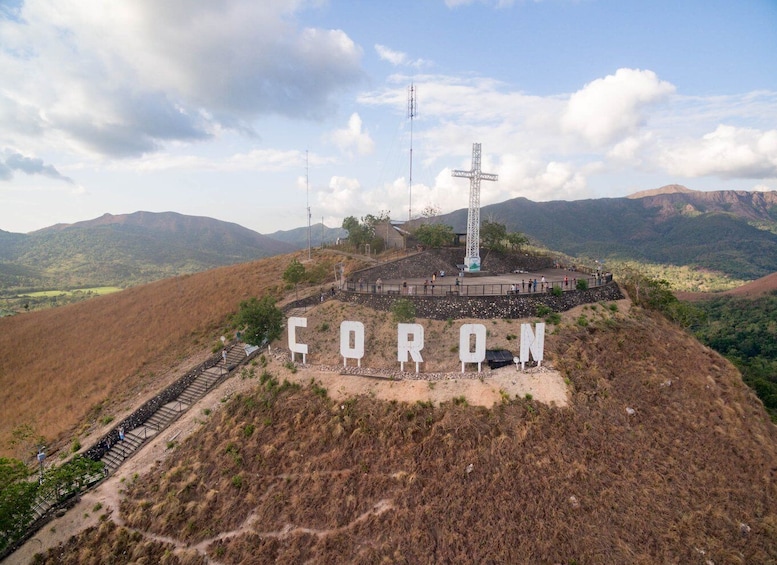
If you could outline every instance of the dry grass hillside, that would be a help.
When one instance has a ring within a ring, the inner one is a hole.
[[[292,372],[278,344],[253,379],[234,376],[208,405],[193,411],[190,432],[162,437],[126,464],[134,470],[105,482],[115,493],[78,511],[73,521],[91,526],[73,538],[32,558],[35,564],[88,563],[508,563],[717,564],[777,563],[777,429],[731,363],[660,317],[620,302],[616,307],[585,306],[566,313],[546,337],[546,361],[565,378],[570,396],[563,406],[544,405],[535,398],[506,395],[492,408],[471,405],[461,396],[443,403],[387,401],[370,394],[341,398],[314,381],[302,386],[285,381],[313,369]],[[90,417],[139,403],[174,374],[186,355],[209,353],[241,299],[271,291],[292,257],[287,256],[165,281],[65,308],[0,321],[2,399],[17,412],[3,411],[2,432],[28,419],[48,437],[65,436]],[[362,364],[379,369],[396,365],[396,328],[389,315],[330,301],[307,311],[308,327],[298,333],[311,346],[310,365],[340,365],[335,328],[343,318],[364,321],[370,355]],[[460,322],[417,321],[425,326],[427,372],[459,370],[455,352]],[[520,321],[487,320],[489,347],[516,345]],[[37,394],[49,411],[40,417],[34,401],[15,402]],[[392,388],[402,383],[374,379]],[[36,535],[54,534],[55,524]]]
[[[139,403],[180,373],[173,370],[180,363],[196,364],[196,355],[208,354],[224,331],[228,316],[237,311],[240,301],[269,292],[281,295],[282,274],[294,255],[288,255],[160,281],[63,307],[0,319],[0,455],[33,456],[34,452],[19,453],[9,447],[12,431],[29,425],[52,446],[84,431],[100,419],[113,416],[128,402]],[[328,263],[343,259],[324,254],[316,257],[317,262]]]
[[[506,399],[491,410],[454,400],[443,404],[386,402],[365,395],[335,402],[320,386],[285,385],[282,364],[269,364],[261,385],[228,399],[197,430],[146,473],[129,482],[118,513],[103,515],[99,523],[68,543],[35,558],[34,563],[104,563],[121,557],[131,562],[196,563],[635,563],[732,564],[777,562],[777,430],[730,363],[662,319],[637,309],[614,313],[598,308],[586,327],[578,323],[580,312],[566,314],[561,328],[547,337],[547,357],[569,382],[571,401],[567,408],[553,408],[529,399]]]

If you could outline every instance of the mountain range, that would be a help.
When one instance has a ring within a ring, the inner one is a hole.
[[[711,192],[695,191],[677,184],[642,192],[627,197],[566,201],[534,202],[522,197],[482,207],[480,218],[505,224],[509,232],[522,232],[539,245],[576,257],[604,260],[628,260],[675,265],[689,265],[750,281],[777,271],[777,192],[717,191]],[[290,252],[307,247],[309,239],[314,247],[348,235],[342,228],[328,228],[322,224],[263,235],[233,223],[175,213],[136,212],[124,215],[105,214],[97,219],[70,224],[59,224],[23,235],[0,230],[0,291],[103,286],[129,286],[180,274],[186,274]],[[466,208],[433,219],[450,225],[458,232],[466,232],[467,212]]]
[[[629,260],[676,265],[687,265],[720,272],[740,279],[752,280],[777,271],[777,192],[717,191],[709,192],[695,191],[679,185],[671,185],[655,190],[640,192],[624,198],[610,198],[569,201],[534,202],[522,197],[482,207],[481,221],[489,220],[505,224],[509,232],[520,232],[546,247],[576,257]],[[462,209],[435,219],[450,225],[458,232],[466,232],[467,210]]]

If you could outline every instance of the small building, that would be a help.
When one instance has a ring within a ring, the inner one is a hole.
[[[407,239],[410,234],[403,227],[405,222],[390,220],[388,221],[382,221],[375,224],[375,235],[383,240],[387,250],[396,249],[405,249],[407,245]]]

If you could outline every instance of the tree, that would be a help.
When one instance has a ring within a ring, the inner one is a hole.
[[[376,236],[376,225],[381,222],[389,221],[389,211],[382,211],[377,217],[369,213],[361,218],[361,222],[352,216],[346,217],[343,221],[342,228],[348,231],[348,240],[354,248],[358,251],[366,244],[370,244],[376,250],[382,247],[383,241],[381,237]]]
[[[305,267],[295,258],[287,267],[282,276],[283,280],[288,283],[293,284],[295,288],[295,297],[297,297],[297,287],[298,283],[304,280],[306,274]]]
[[[37,495],[38,483],[26,479],[31,473],[21,460],[6,458],[0,458],[0,552],[22,535],[33,518],[33,504]]]
[[[428,247],[437,248],[452,244],[454,233],[452,227],[445,224],[423,224],[415,230],[414,235],[419,242]]]
[[[238,327],[242,328],[243,339],[246,343],[257,346],[270,342],[280,337],[282,329],[283,319],[283,312],[275,306],[275,300],[269,296],[265,296],[260,300],[254,297],[249,300],[241,302],[235,321]]]
[[[519,251],[523,246],[528,244],[529,242],[528,238],[523,234],[519,232],[507,233],[506,239],[508,244],[513,251]]]
[[[504,242],[507,237],[507,231],[505,225],[503,224],[487,220],[482,223],[480,230],[480,238],[482,246],[493,251],[505,251],[505,246]]]

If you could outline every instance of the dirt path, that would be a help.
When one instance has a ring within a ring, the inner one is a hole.
[[[432,381],[422,380],[394,380],[342,374],[338,372],[303,367],[293,373],[285,366],[281,355],[271,360],[268,369],[279,378],[306,385],[313,379],[328,390],[329,396],[338,402],[354,396],[365,395],[380,399],[408,402],[430,401],[436,404],[461,397],[466,398],[468,404],[489,407],[508,398],[524,397],[529,393],[536,401],[560,407],[568,405],[567,388],[560,374],[549,368],[535,368],[522,373],[512,366],[486,373],[487,377],[479,378],[471,373],[465,374],[451,373],[445,378]],[[131,482],[170,455],[169,442],[182,440],[197,430],[207,419],[206,412],[215,412],[223,406],[222,399],[257,386],[257,380],[235,374],[209,393],[168,428],[160,433],[120,467],[117,472],[93,490],[83,495],[80,501],[64,515],[52,521],[5,561],[9,565],[28,564],[35,555],[66,541],[83,530],[98,523],[101,515],[107,515],[119,525],[124,525],[118,513],[124,485]],[[181,550],[186,546],[176,540],[165,538],[159,540],[175,543]],[[206,545],[199,544],[196,549],[204,554]],[[371,513],[382,512],[385,508],[374,508]],[[235,533],[229,532],[218,537],[225,537]],[[153,538],[144,532],[145,537]]]

